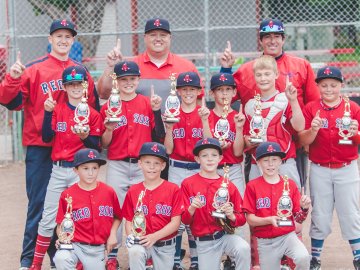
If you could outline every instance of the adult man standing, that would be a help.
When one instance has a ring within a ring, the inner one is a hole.
[[[74,24],[68,20],[54,20],[50,27],[50,33],[48,40],[52,48],[50,53],[24,66],[21,61],[19,52],[16,63],[13,65],[0,86],[0,103],[10,110],[24,110],[23,145],[27,147],[26,154],[26,188],[28,200],[28,210],[23,242],[23,248],[20,261],[21,265],[20,270],[28,270],[33,259],[37,236],[38,224],[41,219],[46,191],[52,169],[51,150],[51,143],[44,143],[42,140],[42,125],[44,114],[44,102],[50,95],[58,103],[67,102],[67,95],[62,84],[62,71],[68,67],[81,64],[74,61],[69,58],[69,53],[75,37],[77,34]],[[89,97],[88,104],[99,110],[99,102],[93,79],[87,73],[89,83],[88,92]]]

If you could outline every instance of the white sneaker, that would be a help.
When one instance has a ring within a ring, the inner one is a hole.
[[[29,270],[29,268],[27,267],[20,267],[19,270]]]

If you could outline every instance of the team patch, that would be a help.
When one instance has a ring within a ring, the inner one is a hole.
[[[265,198],[261,198],[257,199],[256,204],[256,209],[269,208],[271,207],[271,202],[269,197],[263,197]]]
[[[136,113],[133,115],[134,119],[134,123],[136,123],[147,126],[150,126],[150,121],[149,117],[142,114],[138,114]]]
[[[193,128],[192,131],[192,138],[203,138],[203,129],[201,128]]]
[[[59,132],[66,132],[67,127],[67,123],[65,122],[57,122],[56,125],[56,131]]]
[[[185,132],[184,128],[180,128],[178,129],[174,129],[173,132],[173,138],[175,139],[180,138],[184,138],[185,136]]]
[[[156,204],[156,214],[160,215],[169,216],[171,215],[172,207],[167,205],[160,204]]]

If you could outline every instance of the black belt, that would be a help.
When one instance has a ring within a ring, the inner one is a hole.
[[[193,170],[200,169],[200,164],[199,164],[195,162],[180,162],[170,159],[170,166],[177,167],[177,168],[181,168],[189,170]]]
[[[154,246],[159,247],[167,246],[171,245],[175,242],[175,238],[169,240],[157,241],[154,245]]]
[[[223,168],[225,165],[225,164],[221,164],[223,165],[220,165],[216,168],[220,169],[224,169]],[[231,167],[232,166],[235,164],[226,164],[226,167],[227,166]]]
[[[66,168],[74,167],[73,163],[74,164],[73,162],[66,161],[60,160],[58,161],[53,161],[53,164],[61,167],[68,167]]]
[[[121,160],[123,161],[131,163],[135,163],[133,164],[138,163],[139,158],[138,160],[138,158],[128,157]]]
[[[99,246],[104,245],[102,244],[96,244],[81,242],[77,242],[78,244],[90,246],[96,246],[94,247]]]
[[[200,237],[195,237],[194,236],[195,240],[200,241],[208,241],[220,239],[221,237],[225,235],[225,231],[221,231],[217,232],[211,235],[208,235]]]

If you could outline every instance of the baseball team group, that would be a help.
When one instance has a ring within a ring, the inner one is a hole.
[[[26,187],[28,206],[19,270],[41,270],[45,254],[49,254],[51,269],[65,270],[119,270],[118,249],[124,243],[128,252],[129,269],[183,270],[182,234],[187,232],[190,270],[214,270],[221,269],[252,270],[321,269],[321,255],[325,239],[330,234],[334,207],[337,213],[343,238],[348,241],[354,257],[353,264],[356,270],[360,270],[360,181],[357,161],[358,157],[360,106],[341,93],[344,83],[342,71],[334,66],[323,66],[314,74],[309,61],[287,54],[283,49],[286,38],[283,23],[276,19],[264,19],[259,25],[259,42],[264,50],[261,56],[240,66],[236,71],[231,70],[235,60],[229,40],[220,59],[221,69],[211,77],[208,92],[194,64],[170,51],[172,37],[169,22],[161,17],[146,20],[144,35],[145,51],[129,60],[122,58],[120,38],[106,57],[107,66],[96,84],[84,65],[68,57],[77,32],[75,24],[67,19],[52,21],[48,38],[51,53],[24,65],[19,51],[16,60],[0,85],[0,104],[11,110],[23,110],[23,144],[26,148]],[[302,224],[309,214],[311,219],[311,251],[302,242]],[[205,92],[214,100],[214,108],[210,110],[205,103]],[[106,163],[106,179],[98,179],[100,167]],[[250,227],[250,244],[244,238],[244,226]],[[305,195],[306,179],[309,179],[310,196]],[[105,148],[106,159],[99,153]],[[106,101],[101,107],[100,98]]]

